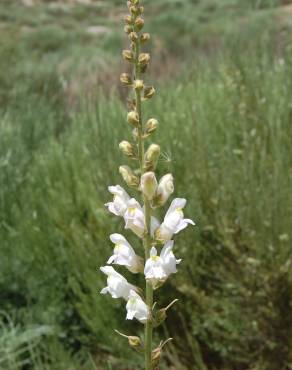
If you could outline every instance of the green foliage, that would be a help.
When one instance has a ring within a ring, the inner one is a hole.
[[[186,213],[197,222],[196,228],[187,230],[176,246],[176,254],[184,259],[179,272],[171,281],[171,293],[161,289],[163,302],[167,304],[177,295],[181,301],[170,310],[166,328],[159,334],[176,338],[164,356],[164,367],[169,370],[171,364],[180,369],[238,369],[271,370],[292,368],[291,296],[292,288],[290,240],[292,227],[292,174],[291,135],[292,54],[289,42],[282,36],[281,50],[269,31],[279,39],[271,9],[249,13],[249,6],[266,5],[270,2],[239,2],[235,11],[231,1],[160,1],[150,11],[152,26],[160,41],[152,46],[155,50],[154,59],[161,55],[161,66],[153,65],[157,74],[178,50],[184,50],[185,62],[174,82],[157,83],[159,93],[145,118],[153,115],[161,120],[157,139],[163,150],[161,175],[168,171],[176,173],[176,196],[184,196],[190,201]],[[45,4],[21,11],[12,1],[2,9],[1,20],[6,23],[1,44],[0,77],[1,118],[0,123],[0,307],[10,314],[15,324],[4,318],[0,330],[0,367],[16,370],[25,363],[38,370],[137,369],[137,358],[114,332],[117,327],[127,334],[136,334],[136,325],[125,321],[125,303],[99,296],[106,279],[97,271],[109,254],[108,234],[122,231],[121,222],[106,213],[103,205],[110,197],[106,186],[122,182],[117,170],[122,161],[117,145],[126,131],[124,91],[113,91],[110,87],[117,79],[116,61],[112,56],[121,45],[122,35],[118,36],[113,25],[104,19],[112,4],[102,1],[99,10],[78,6],[57,11]],[[86,27],[94,25],[95,15],[98,23],[110,28],[109,32],[96,38],[86,32]],[[248,17],[249,23],[234,24],[234,15]],[[209,55],[197,57],[189,50],[191,45],[197,45],[196,53]],[[221,45],[220,52],[205,53],[214,45]],[[40,18],[47,24],[40,28]],[[27,24],[35,30],[22,28]]]

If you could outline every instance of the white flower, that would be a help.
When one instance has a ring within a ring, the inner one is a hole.
[[[183,209],[186,204],[186,200],[181,198],[175,198],[172,202],[167,212],[163,222],[160,227],[156,230],[155,235],[156,239],[162,242],[166,242],[171,240],[172,236],[187,227],[188,224],[196,225],[193,221],[189,219],[184,219]]]
[[[176,265],[180,263],[181,261],[181,259],[177,260],[174,255],[172,251],[173,246],[174,242],[175,241],[171,240],[166,243],[161,251],[160,256],[163,261],[163,266],[164,270],[167,275],[168,276],[173,273],[175,273],[177,272]]]
[[[140,296],[133,290],[130,291],[130,292],[128,301],[126,306],[127,312],[127,314],[126,319],[131,320],[135,317],[138,320],[142,323],[146,322],[148,318],[148,308],[147,306]]]
[[[106,203],[105,206],[107,206],[109,211],[114,214],[118,216],[124,216],[125,213],[127,209],[127,205],[129,200],[130,200],[130,197],[124,189],[119,185],[115,186],[109,186],[108,188],[109,192],[113,194],[114,195],[113,202]]]
[[[166,174],[160,179],[157,190],[156,197],[156,203],[159,207],[160,206],[164,205],[170,196],[174,191],[173,177],[172,174]]]
[[[103,288],[100,293],[103,294],[109,293],[112,297],[113,298],[123,298],[127,301],[131,290],[135,290],[135,287],[127,282],[127,281],[122,275],[115,271],[115,269],[111,266],[102,266],[104,267],[100,267],[100,270],[108,276],[107,281],[107,287]]]
[[[139,203],[133,198],[131,198],[128,202],[128,206],[126,210],[124,215],[125,223],[125,228],[127,229],[131,229],[134,233],[140,237],[142,237],[144,233],[145,229],[145,219],[143,210]]]
[[[145,232],[145,217],[144,212],[140,204],[133,198],[131,198],[128,202],[128,207],[124,215],[125,225],[125,229],[131,229],[135,234],[141,238],[142,238]],[[158,221],[155,217],[151,217],[151,228],[150,232],[152,236],[159,226],[160,225]]]
[[[144,272],[146,279],[150,281],[154,288],[158,287],[160,283],[164,282],[170,274],[177,272],[176,265],[182,261],[176,259],[172,251],[174,241],[168,241],[164,246],[159,256],[157,256],[157,251],[155,247],[152,247],[150,253],[150,258],[146,262]]]
[[[115,245],[114,252],[107,262],[109,264],[115,264],[119,265],[126,266],[131,272],[136,273],[142,270],[143,272],[141,257],[137,256],[134,251],[132,247],[125,238],[125,237],[120,234],[115,233],[110,235],[110,239]]]

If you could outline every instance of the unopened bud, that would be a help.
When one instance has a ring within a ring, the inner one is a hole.
[[[146,170],[154,170],[156,167],[160,154],[160,149],[159,145],[155,144],[151,144],[145,154],[145,164]]]
[[[127,141],[122,141],[121,143],[120,141],[119,147],[120,149],[123,153],[125,155],[128,157],[134,157],[135,155],[135,150],[133,145]]]
[[[144,94],[144,98],[145,100],[150,99],[155,95],[155,91],[154,87],[150,86],[149,87],[145,87]]]
[[[156,192],[157,186],[158,185],[157,182],[154,172],[145,172],[141,177],[140,188],[142,192],[146,197],[148,200],[152,200]]]
[[[140,65],[140,66],[144,66],[148,64],[150,61],[150,54],[146,53],[141,53],[139,56],[138,61]]]
[[[120,79],[121,83],[128,86],[132,84],[132,80],[130,75],[127,73],[123,73],[120,75]]]
[[[128,339],[128,342],[130,346],[131,347],[139,352],[143,352],[144,350],[142,343],[140,338],[136,336],[128,336],[122,333],[117,330],[115,330],[116,333],[123,337]]]
[[[129,187],[138,187],[139,183],[139,178],[133,173],[132,169],[128,166],[124,165],[119,167],[119,171],[123,178],[123,179]]]
[[[135,21],[135,26],[138,31],[139,31],[143,28],[144,24],[144,20],[140,17],[138,17]]]
[[[139,116],[137,112],[136,111],[132,111],[128,113],[127,118],[128,123],[132,124],[133,126],[137,126],[139,122]]]
[[[175,299],[166,307],[157,311],[154,318],[153,323],[155,328],[156,327],[160,325],[160,324],[164,322],[167,316],[167,310],[174,304],[179,300],[177,299]]]
[[[129,35],[129,37],[132,42],[136,42],[138,39],[139,38],[137,33],[135,32],[131,32]]]
[[[145,126],[146,134],[150,134],[154,132],[157,129],[158,125],[158,121],[156,119],[152,118],[148,120]]]
[[[141,6],[139,8],[139,13],[140,15],[144,13],[144,8],[145,7]]]
[[[148,33],[143,33],[140,38],[141,42],[144,43],[150,40],[150,34]]]
[[[129,25],[125,25],[127,26],[124,26],[124,31],[126,34],[130,34],[133,30],[133,27]]]
[[[133,5],[132,6],[131,5],[129,9],[131,13],[132,14],[136,16],[139,15],[140,11],[139,13],[139,8],[137,6]]]
[[[134,60],[133,52],[129,50],[123,50],[122,54],[124,59],[131,62]]]
[[[134,5],[135,5],[139,4],[139,0],[130,0],[130,3]]]
[[[134,88],[139,91],[141,91],[144,87],[144,85],[143,80],[135,80],[134,84]]]
[[[164,205],[170,196],[174,191],[173,177],[172,174],[167,174],[163,176],[159,182],[157,192],[154,200],[155,206],[160,206]]]
[[[157,368],[159,365],[162,352],[162,348],[161,347],[157,347],[156,349],[152,351],[151,358],[151,362],[152,368]]]
[[[157,368],[159,366],[160,358],[161,360],[162,351],[163,347],[170,341],[173,339],[171,338],[170,338],[165,341],[160,343],[160,344],[157,348],[152,351],[151,356],[151,364],[153,368]]]
[[[133,23],[132,17],[128,15],[124,17],[124,20],[127,25],[132,25]]]

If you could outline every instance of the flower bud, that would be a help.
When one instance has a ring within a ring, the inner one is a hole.
[[[128,336],[122,333],[117,330],[115,330],[116,333],[123,337],[128,339],[128,342],[130,346],[131,347],[139,352],[143,352],[144,350],[141,339],[139,337],[135,336]]]
[[[154,201],[155,206],[160,206],[164,205],[170,196],[174,191],[173,177],[172,174],[168,174],[164,176],[163,176],[159,182],[157,192]]]
[[[135,157],[135,150],[133,145],[127,141],[121,141],[119,145],[120,150],[122,151],[125,156],[130,157]]]
[[[133,62],[134,60],[133,52],[129,50],[123,50],[122,54],[124,59],[128,61]]]
[[[135,80],[134,84],[134,88],[139,91],[141,91],[144,87],[144,85],[143,80]]]
[[[154,96],[155,92],[155,91],[154,87],[150,86],[149,87],[145,87],[144,94],[144,100],[150,99]]]
[[[144,24],[144,20],[140,17],[138,17],[135,21],[135,26],[137,30],[138,31],[139,31],[143,28]]]
[[[139,13],[140,15],[144,13],[144,8],[145,7],[141,6],[139,8]]]
[[[139,38],[136,32],[131,32],[129,35],[129,37],[132,42],[136,42],[138,39]]]
[[[143,33],[140,38],[140,40],[143,44],[144,43],[150,40],[150,34],[148,33]]]
[[[145,154],[145,164],[146,170],[154,170],[156,167],[160,154],[160,149],[159,145],[155,144],[151,144]]]
[[[125,25],[127,26],[124,26],[124,31],[126,34],[130,34],[133,30],[133,27],[129,25]]]
[[[130,0],[130,3],[134,5],[138,5],[139,4],[139,0]]]
[[[123,179],[129,187],[138,187],[139,183],[139,178],[133,173],[132,169],[128,166],[124,165],[119,167],[119,171],[123,178]]]
[[[139,122],[139,116],[137,112],[136,111],[132,111],[128,113],[127,118],[128,123],[132,124],[133,126],[137,126]]]
[[[150,134],[152,133],[157,129],[158,125],[158,121],[155,119],[152,118],[148,120],[145,126],[146,134]]]
[[[140,66],[143,66],[147,65],[150,61],[150,54],[146,53],[141,53],[139,56],[138,61]]]
[[[133,23],[132,17],[128,15],[124,17],[124,20],[127,25],[132,25]]]
[[[121,83],[128,86],[132,84],[133,80],[132,82],[131,76],[127,73],[123,73],[120,75],[120,79]]]
[[[156,327],[163,323],[165,320],[167,316],[167,310],[174,304],[179,300],[177,299],[176,299],[170,303],[166,308],[161,309],[156,312],[153,322],[154,327]]]
[[[152,351],[151,358],[151,364],[153,369],[156,369],[159,365],[162,352],[162,348],[160,346],[158,347],[154,350]]]
[[[154,172],[145,172],[141,177],[140,188],[142,192],[146,197],[148,200],[152,200],[156,192],[157,186],[158,185],[157,182]]]
[[[132,5],[132,7],[131,5],[129,9],[131,13],[132,14],[136,16],[139,15],[140,12],[138,7],[134,5]]]
[[[129,345],[134,348],[142,347],[142,343],[139,337],[135,336],[128,336]]]

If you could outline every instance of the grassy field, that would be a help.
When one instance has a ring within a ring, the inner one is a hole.
[[[161,124],[155,139],[162,146],[161,174],[171,170],[176,176],[176,195],[188,198],[187,216],[196,220],[196,228],[185,232],[177,244],[176,254],[183,259],[179,272],[162,292],[162,301],[166,303],[175,296],[181,299],[158,334],[177,338],[164,355],[162,369],[221,370],[292,370],[292,282],[291,265],[292,195],[292,125],[292,51],[291,36],[292,12],[288,2],[272,1],[209,0],[205,1],[145,0],[147,25],[153,37],[150,48],[153,58],[150,75],[159,94],[146,108],[146,116],[156,116]],[[125,137],[126,93],[118,84],[119,73],[124,69],[119,53],[127,41],[121,30],[125,9],[122,1],[104,1],[79,4],[41,2],[33,6],[24,6],[18,1],[1,1],[0,8],[0,247],[0,369],[68,370],[139,369],[139,359],[113,331],[118,327],[122,332],[135,333],[137,325],[125,321],[124,304],[98,295],[105,282],[98,269],[105,261],[111,248],[107,235],[122,230],[120,223],[106,212],[103,204],[110,199],[106,186],[121,183],[117,167],[123,163],[117,145]]]

